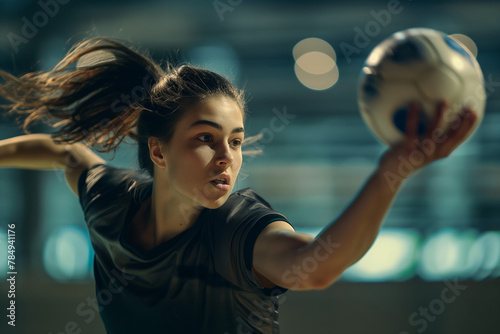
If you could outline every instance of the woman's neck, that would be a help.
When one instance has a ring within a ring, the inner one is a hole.
[[[155,246],[160,244],[172,238],[193,226],[203,207],[197,207],[193,205],[192,201],[182,198],[180,195],[176,196],[175,192],[168,189],[168,186],[162,185],[155,182],[153,185],[148,221],[148,230],[152,232]]]

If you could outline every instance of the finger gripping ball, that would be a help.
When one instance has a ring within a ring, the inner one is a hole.
[[[409,106],[412,101],[420,102],[420,118],[417,131],[421,135],[425,133],[430,122],[434,119],[437,104],[444,99],[448,102],[448,107],[439,126],[446,130],[453,124],[457,124],[460,111],[465,107],[470,107],[476,113],[477,121],[468,133],[469,137],[481,122],[484,113],[486,96],[482,71],[473,53],[463,45],[442,32],[425,28],[412,28],[395,33],[374,48],[367,58],[361,72],[358,88],[358,103],[362,117],[375,136],[384,143],[390,146],[400,143],[404,137]]]

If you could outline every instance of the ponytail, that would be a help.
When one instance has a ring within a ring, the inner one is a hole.
[[[10,109],[9,113],[27,117],[22,121],[23,130],[28,133],[30,125],[39,120],[58,130],[52,134],[53,139],[70,143],[81,142],[100,146],[100,151],[107,152],[115,148],[128,136],[137,140],[137,135],[134,131],[143,102],[147,102],[148,92],[163,74],[163,70],[150,59],[114,41],[103,38],[93,38],[78,44],[72,48],[62,61],[58,63],[52,71],[46,73],[38,72],[26,74],[18,78],[0,70],[0,75],[6,82],[0,85],[0,95],[11,103],[1,107]]]
[[[94,38],[80,43],[73,47],[62,61],[58,63],[52,71],[46,73],[38,72],[26,74],[18,78],[0,70],[0,76],[6,83],[0,83],[0,95],[10,103],[1,107],[18,116],[28,116],[21,122],[24,131],[29,132],[29,126],[36,121],[42,121],[58,130],[51,135],[55,141],[71,143],[82,142],[96,147],[97,151],[106,152],[115,149],[127,136],[138,141],[138,156],[139,166],[153,177],[154,165],[149,156],[148,137],[155,137],[165,142],[169,141],[173,134],[175,125],[184,111],[194,104],[212,96],[223,95],[236,100],[244,116],[245,108],[243,92],[234,87],[227,79],[213,72],[187,65],[176,68],[169,67],[166,72],[147,56],[141,54],[126,46],[106,38]]]

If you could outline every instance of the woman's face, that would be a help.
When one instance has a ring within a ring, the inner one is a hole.
[[[176,125],[173,136],[164,149],[164,155],[166,162],[166,177],[173,193],[183,201],[192,201],[191,205],[212,208],[217,208],[224,204],[234,187],[242,162],[241,144],[244,138],[243,112],[238,105],[232,98],[224,96],[210,97],[188,109],[180,119]]]

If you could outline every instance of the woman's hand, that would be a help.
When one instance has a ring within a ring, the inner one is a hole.
[[[378,171],[382,173],[388,182],[398,182],[402,181],[421,168],[436,160],[446,157],[452,153],[456,147],[467,138],[477,119],[476,114],[469,108],[465,108],[451,120],[450,125],[447,130],[444,130],[443,117],[448,106],[446,102],[444,101],[438,104],[435,117],[431,122],[425,134],[419,138],[418,134],[419,112],[419,107],[417,103],[412,103],[408,115],[406,126],[406,138],[402,143],[391,148],[385,152],[380,161]]]

